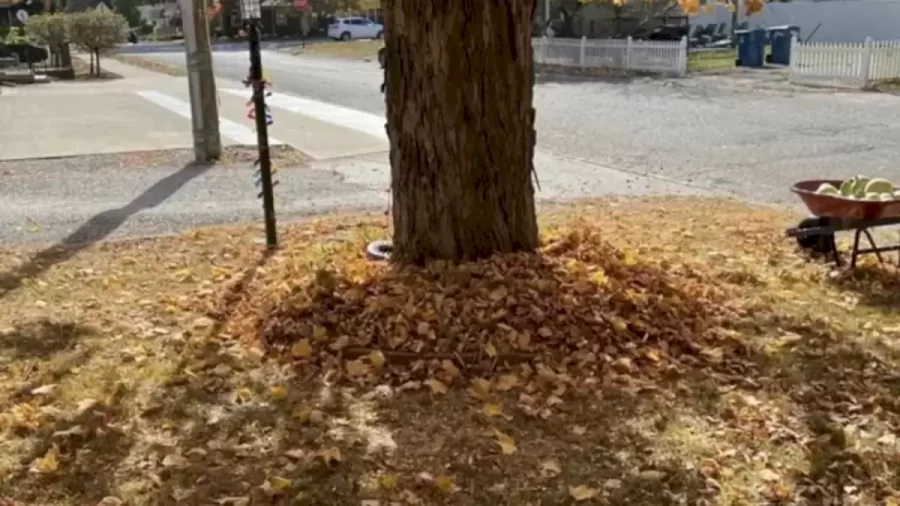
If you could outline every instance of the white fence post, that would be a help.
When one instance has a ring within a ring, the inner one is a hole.
[[[679,76],[684,77],[687,73],[688,51],[688,40],[686,36],[683,36],[680,41],[679,50],[679,66],[678,70]]]
[[[861,80],[862,88],[868,88],[870,84],[870,76],[872,53],[873,40],[871,37],[867,37],[864,44],[864,50],[862,53],[862,60],[860,68]]]
[[[546,63],[546,59],[547,45],[548,41],[546,35],[542,35],[540,39],[540,44],[538,53],[539,57],[539,61],[538,62],[542,64]]]
[[[632,37],[628,36],[626,40],[626,48],[624,62],[624,70],[628,71],[631,70],[631,56],[633,41]]]
[[[799,54],[800,49],[797,35],[792,35],[790,51],[789,72],[789,81],[794,82],[797,77],[797,73],[801,57]]]
[[[586,61],[586,46],[587,40],[586,36],[582,36],[580,44],[579,65],[582,69],[585,67]]]

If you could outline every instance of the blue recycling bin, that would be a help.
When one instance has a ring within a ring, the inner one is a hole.
[[[789,65],[791,53],[791,41],[794,36],[800,37],[800,28],[795,25],[784,25],[768,28],[769,38],[771,45],[770,63],[781,65]]]
[[[735,35],[738,41],[738,57],[736,61],[736,66],[755,67],[762,67],[764,63],[764,59],[766,42],[766,30],[761,28],[749,30],[736,30]]]

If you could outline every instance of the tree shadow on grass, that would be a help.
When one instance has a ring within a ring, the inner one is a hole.
[[[19,461],[19,470],[0,479],[0,489],[6,485],[17,491],[16,499],[26,504],[43,504],[50,500],[74,501],[78,504],[96,504],[106,497],[118,495],[117,477],[120,467],[130,453],[135,441],[134,434],[128,432],[121,422],[127,414],[117,401],[128,392],[123,387],[116,391],[112,397],[104,401],[89,400],[72,411],[54,415],[53,422],[42,426],[29,435],[30,447]],[[56,451],[57,469],[50,468],[46,473],[37,472],[41,461]]]
[[[776,452],[782,447],[795,454],[805,456],[806,464],[788,462],[786,466],[796,466],[792,478],[799,486],[798,495],[814,504],[844,504],[848,501],[855,503],[863,497],[880,505],[900,488],[900,458],[892,448],[891,435],[900,430],[900,376],[896,368],[900,361],[900,351],[872,342],[865,341],[847,332],[837,332],[825,325],[785,314],[770,328],[756,329],[761,345],[748,348],[749,353],[739,356],[728,356],[717,366],[693,371],[683,392],[699,392],[701,400],[685,399],[695,409],[707,416],[723,419],[736,416],[749,403],[754,408],[762,397],[776,404],[779,415],[763,427]],[[725,395],[746,396],[743,402],[726,401]],[[881,439],[885,434],[891,441]]]
[[[862,265],[850,270],[842,272],[837,276],[830,279],[830,283],[835,287],[853,294],[859,294],[861,304],[877,309],[886,310],[900,310],[900,270],[895,266],[876,264],[874,265]]]
[[[68,351],[78,344],[81,337],[94,334],[94,329],[72,322],[55,322],[46,319],[42,319],[6,329],[0,336],[0,351],[8,360],[47,359],[54,355]]]
[[[146,209],[155,208],[193,179],[200,176],[213,166],[209,164],[189,164],[157,182],[125,206],[120,208],[107,210],[94,216],[59,243],[40,251],[25,263],[11,271],[0,273],[0,298],[21,286],[24,280],[35,278],[52,266],[66,261],[90,245],[103,240],[124,224],[132,215]]]

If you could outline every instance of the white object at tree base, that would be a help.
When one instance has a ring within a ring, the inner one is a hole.
[[[29,18],[29,14],[24,10],[18,10],[16,13],[16,17],[18,21],[24,24],[28,19]]]

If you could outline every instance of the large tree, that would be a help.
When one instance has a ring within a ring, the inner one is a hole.
[[[531,36],[535,5],[533,0],[383,0],[385,22],[387,126],[390,143],[394,233],[392,257],[398,261],[420,263],[431,259],[472,260],[496,253],[533,250],[538,243],[533,184],[534,116],[532,98],[534,78]]]

